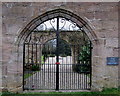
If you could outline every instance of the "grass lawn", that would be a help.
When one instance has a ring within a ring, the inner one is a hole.
[[[24,79],[25,79],[31,76],[38,71],[34,71],[32,72],[24,73]],[[44,56],[41,56],[41,60],[42,62],[40,63],[44,64]]]
[[[105,89],[101,92],[37,92],[33,93],[35,92],[30,93],[32,92],[26,93],[17,93],[19,94],[15,93],[17,94],[13,93],[3,93],[3,95],[1,96],[120,96],[120,89],[114,88],[110,89]]]
[[[25,79],[33,75],[33,73],[28,73],[24,74],[24,79]]]

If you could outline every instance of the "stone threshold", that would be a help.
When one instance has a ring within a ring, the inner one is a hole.
[[[59,91],[53,90],[24,90],[23,93],[25,93],[32,92],[30,93],[35,92],[91,92],[91,90],[57,90]]]

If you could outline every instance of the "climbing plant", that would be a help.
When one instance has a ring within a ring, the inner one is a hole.
[[[78,58],[78,64],[76,66],[76,72],[81,73],[89,73],[90,71],[90,66],[91,52],[90,54],[91,50],[90,52],[91,48],[90,43],[89,43],[85,45],[80,48],[81,51],[80,52]]]

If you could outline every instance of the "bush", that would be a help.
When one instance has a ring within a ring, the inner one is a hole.
[[[90,73],[90,68],[87,66],[81,66],[80,70],[78,71],[81,73]]]
[[[55,57],[55,54],[50,54],[47,56],[51,57]]]
[[[68,55],[64,54],[59,55],[62,57],[66,57]]]
[[[32,71],[39,71],[40,69],[41,68],[37,65],[33,65],[31,68]]]
[[[90,66],[86,65],[74,64],[73,67],[73,71],[79,73],[90,73]]]

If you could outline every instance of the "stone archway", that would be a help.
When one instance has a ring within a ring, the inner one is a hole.
[[[87,35],[91,41],[93,46],[94,46],[93,50],[97,50],[97,47],[95,47],[98,41],[97,42],[97,37],[94,32],[85,20],[84,20],[78,16],[71,12],[63,9],[57,9],[55,10],[49,11],[41,15],[34,19],[27,25],[26,26],[19,35],[18,38],[17,42],[18,48],[18,63],[22,63],[23,62],[22,59],[23,57],[21,57],[22,55],[23,56],[23,50],[22,47],[23,49],[23,44],[26,39],[36,27],[37,26],[46,21],[50,19],[54,18],[58,16],[63,17],[66,19],[70,20],[76,23],[77,25],[78,26],[82,28],[82,31],[83,29],[86,35],[87,33]],[[94,70],[93,64],[92,66],[92,70]],[[93,75],[91,76],[94,76],[94,73],[92,73]],[[92,59],[93,61],[93,57],[92,55]],[[94,90],[94,85],[93,88]],[[48,39],[50,39],[49,37]],[[21,55],[20,57],[20,53]],[[92,84],[93,86],[93,83]]]
[[[93,47],[92,54],[92,83],[91,90],[94,91],[99,91],[104,88],[116,88],[119,86],[118,65],[113,66],[111,65],[107,65],[107,57],[118,57],[118,52],[119,48],[118,43],[118,9],[118,2],[112,3],[97,2],[99,3],[91,2],[92,3],[78,2],[61,2],[55,3],[45,2],[47,3],[41,2],[36,3],[30,2],[26,2],[20,3],[10,2],[12,3],[7,2],[9,3],[2,3],[2,22],[3,20],[2,27],[2,44],[3,42],[2,49],[2,74],[3,77],[1,78],[3,83],[1,89],[5,88],[11,91],[17,92],[21,87],[22,90],[22,86],[23,80],[22,81],[23,71],[23,43],[25,39],[29,34],[30,30],[34,28],[39,23],[41,23],[45,21],[49,18],[53,18],[57,16],[61,16],[65,17],[74,21],[79,25],[83,25],[85,31],[87,35],[90,39],[92,43]],[[30,29],[28,33],[27,29]],[[110,15],[113,14],[115,15]]]
[[[49,11],[39,16],[34,19],[28,24],[26,26],[22,31],[22,33],[21,31],[18,37],[17,43],[18,45],[23,43],[24,41],[34,28],[43,22],[44,22],[50,19],[54,18],[58,16],[63,17],[70,20],[74,22],[80,27],[84,30],[85,30],[86,34],[87,34],[91,41],[93,41],[97,40],[97,37],[94,32],[93,29],[92,30],[88,23],[87,21],[86,23],[86,20],[71,12],[64,9],[54,9],[56,10]]]

